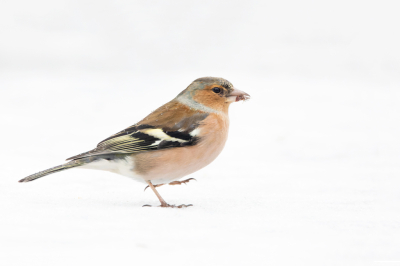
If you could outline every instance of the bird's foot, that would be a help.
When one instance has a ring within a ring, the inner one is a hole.
[[[179,185],[188,183],[190,180],[194,180],[198,181],[197,180],[193,178],[191,178],[181,181],[174,181],[167,184],[172,185]],[[153,185],[155,188],[158,187],[165,185],[166,184],[156,184],[158,185]],[[145,187],[144,191],[146,191],[147,188],[149,188],[149,185]]]
[[[166,184],[159,184],[155,185],[152,186],[156,187],[159,187],[164,185]],[[148,188],[149,188],[149,185],[145,187],[144,191]]]
[[[184,205],[186,204],[177,205],[163,204],[159,206],[154,206],[156,207],[171,208],[184,208],[188,207],[193,206],[192,204]],[[147,205],[143,205],[142,207],[154,207],[151,205],[145,204]]]
[[[198,181],[197,180],[193,178],[191,178],[181,181],[174,181],[169,183],[169,185],[179,185],[188,183],[190,180],[194,180]]]

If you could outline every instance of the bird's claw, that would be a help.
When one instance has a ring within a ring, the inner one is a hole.
[[[191,179],[192,180],[198,181],[194,178],[190,178],[182,181],[174,181],[169,183],[169,185],[179,185],[188,183]],[[166,184],[158,184],[153,186],[156,187],[154,188],[159,187],[164,185]],[[149,186],[146,186],[144,190],[145,192],[148,187],[149,189]]]
[[[176,205],[178,206],[174,205],[167,204],[165,205],[156,206],[156,207],[171,208],[183,208],[193,206],[192,204],[184,205],[186,204]],[[154,207],[151,205],[145,204],[147,205],[143,205],[142,207]]]
[[[159,187],[164,185],[166,184],[159,184],[155,185],[152,186],[156,187]],[[149,188],[149,185],[145,187],[144,191],[148,188]]]
[[[197,180],[193,178],[191,178],[181,181],[174,181],[169,183],[169,185],[179,185],[188,183],[190,180],[194,180],[198,181]]]

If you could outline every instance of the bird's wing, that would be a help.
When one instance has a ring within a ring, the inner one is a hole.
[[[207,113],[186,113],[183,117],[179,112],[175,112],[175,115],[171,114],[166,114],[163,119],[157,112],[160,108],[151,115],[140,122],[100,142],[95,149],[69,158],[66,160],[72,160],[96,155],[113,154],[131,154],[146,151],[180,147],[184,146],[195,145],[199,140],[197,128],[208,115]]]

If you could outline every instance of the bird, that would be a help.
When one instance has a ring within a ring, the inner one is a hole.
[[[190,178],[182,181],[180,179],[201,169],[216,159],[223,149],[228,137],[229,121],[228,110],[231,103],[248,100],[250,95],[236,88],[226,79],[215,77],[203,77],[195,80],[172,100],[163,105],[135,124],[103,140],[92,150],[67,158],[68,162],[28,176],[18,181],[23,183],[32,181],[47,175],[74,168],[82,168],[107,171],[126,176],[140,182],[147,184],[146,188],[150,187],[161,203],[160,207],[182,208],[192,206],[192,204],[170,205],[160,195],[156,188],[165,184],[174,185],[186,184],[194,178]],[[147,204],[143,207],[151,206]]]

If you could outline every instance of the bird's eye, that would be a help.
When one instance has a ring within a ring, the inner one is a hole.
[[[215,87],[211,90],[215,93],[220,93],[221,91],[221,89],[217,87]]]

